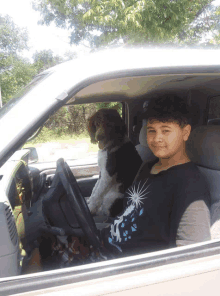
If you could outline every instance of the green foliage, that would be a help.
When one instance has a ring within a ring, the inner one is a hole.
[[[58,26],[63,28],[67,27],[72,30],[71,35],[71,43],[78,44],[82,41],[88,40],[91,46],[97,46],[121,43],[130,44],[194,44],[202,38],[203,34],[215,28],[219,21],[219,17],[216,13],[216,7],[210,6],[211,0],[182,0],[180,1],[168,0],[79,0],[32,0],[34,10],[40,10],[42,17],[41,24],[49,25],[52,21]]]
[[[97,109],[108,108],[112,109],[116,109],[122,117],[122,104],[119,102],[114,102],[106,103],[108,102],[103,102],[101,103],[96,103]]]
[[[28,143],[34,144],[38,143],[42,143],[56,141],[63,142],[69,141],[70,138],[73,139],[89,138],[87,126],[88,118],[100,108],[111,108],[116,109],[122,116],[122,107],[121,103],[115,102],[109,103],[99,103],[87,104],[71,106],[65,106],[58,110],[55,114],[51,116],[45,124],[39,135]],[[95,148],[97,146],[95,145],[91,149]],[[30,144],[26,144],[27,146]]]
[[[53,135],[57,135],[59,137],[66,135],[78,135],[83,134],[88,131],[87,130],[87,120],[96,110],[96,104],[82,104],[84,105],[66,106],[65,106],[59,109],[55,114],[51,116],[45,124],[45,126],[48,130],[52,131]]]
[[[28,84],[33,77],[36,73],[36,69],[34,66],[24,59],[11,55],[6,58],[1,59],[1,55],[0,58],[0,66],[4,65],[2,66],[6,69],[0,73],[0,82],[2,97],[3,104],[5,103],[16,93],[23,87]]]
[[[64,59],[56,54],[55,57],[52,50],[43,50],[38,52],[36,52],[33,56],[34,61],[34,65],[38,73],[42,72],[42,71],[54,66],[64,61]]]
[[[34,63],[30,63],[29,61],[25,59],[20,57],[19,54],[23,49],[28,49],[28,35],[26,29],[20,28],[14,23],[10,17],[0,15],[0,82],[1,92],[3,104],[9,101],[17,92],[31,81],[36,74],[65,60],[58,56],[54,55],[51,50],[45,50],[38,52],[34,53]],[[71,53],[67,53],[68,59],[70,59]],[[73,52],[72,55],[73,58]]]
[[[0,51],[0,83],[3,102],[4,104],[9,101],[14,94],[19,92],[21,88],[28,84],[36,74],[65,60],[69,60],[76,57],[76,52],[67,52],[64,58],[53,54],[52,50],[45,50],[35,53],[33,57],[34,63],[31,64],[29,61],[20,57],[19,53],[22,49],[27,48],[27,42],[28,40],[26,31],[17,27],[10,18],[0,16],[0,43],[2,47]],[[47,121],[43,129],[37,139],[38,142],[45,142],[54,139],[75,135],[85,135],[87,132],[87,119],[90,116],[100,108],[116,108],[121,115],[121,104],[115,102],[113,103],[108,103],[88,104],[72,106],[67,106],[62,108]],[[35,139],[31,142],[35,144]]]
[[[28,35],[27,30],[23,28],[19,28],[12,20],[9,16],[6,16],[0,15],[0,53],[4,53],[4,55],[16,54],[16,53],[21,51],[24,49],[28,49],[27,43],[28,41]]]
[[[31,81],[35,75],[43,71],[64,61],[65,60],[69,60],[76,57],[76,52],[67,52],[64,58],[53,54],[52,50],[43,50],[35,53],[33,57],[35,63],[31,63],[25,59],[20,57],[19,54],[23,49],[28,49],[28,37],[27,30],[23,28],[19,28],[12,20],[9,16],[4,16],[0,15],[0,84],[3,104],[9,101],[17,92]]]
[[[41,143],[45,143],[51,141],[52,139],[55,140],[58,138],[58,135],[52,130],[44,126],[43,128],[37,137],[32,140],[26,143],[33,143],[31,144]]]
[[[213,34],[213,38],[211,39],[210,43],[215,46],[215,45],[219,46],[220,44],[220,31],[218,30],[214,30]],[[216,17],[216,18],[220,18],[220,8],[218,7],[215,13]]]
[[[39,135],[30,142],[33,143],[42,143],[54,140],[58,140],[66,139],[66,137],[88,137],[88,129],[87,131],[88,118],[100,108],[113,108],[117,110],[122,115],[122,107],[121,103],[115,102],[109,103],[100,103],[86,104],[70,106],[65,106],[60,109],[53,115],[48,119]]]
[[[0,83],[3,103],[5,103],[17,92],[31,80],[36,73],[35,67],[29,62],[23,58],[19,57],[18,53],[24,49],[28,49],[27,43],[28,41],[28,35],[26,29],[20,28],[16,26],[10,17],[0,15]]]
[[[49,118],[40,134],[37,140],[39,142],[44,142],[49,139],[54,139],[58,138],[61,139],[69,135],[78,137],[81,135],[88,136],[88,118],[94,113],[98,110],[102,108],[111,108],[116,109],[122,116],[122,107],[121,103],[115,102],[109,103],[101,103],[87,104],[71,106],[65,106],[60,109],[53,115]],[[33,139],[33,144],[35,141]]]

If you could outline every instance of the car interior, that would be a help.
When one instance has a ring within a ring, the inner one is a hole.
[[[128,135],[142,158],[143,162],[152,160],[154,156],[148,147],[146,139],[146,126],[139,118],[143,111],[143,104],[156,96],[172,92],[187,99],[193,110],[192,131],[187,147],[188,154],[191,160],[196,163],[198,167],[208,180],[212,200],[211,215],[211,227],[212,239],[220,238],[220,200],[219,196],[220,188],[220,161],[219,157],[220,145],[220,79],[218,74],[198,74],[179,74],[125,77],[96,82],[79,91],[66,105],[79,104],[95,102],[122,102],[122,115],[128,127]],[[47,233],[49,238],[53,236],[59,237],[61,242],[68,235],[86,237],[90,244],[96,247],[100,244],[97,229],[101,229],[109,224],[108,217],[92,217],[84,200],[90,196],[99,174],[97,164],[91,163],[83,165],[64,161],[60,159],[55,163],[36,163],[31,161],[26,148],[21,157],[22,162],[15,172],[8,188],[8,198],[11,204],[19,238],[27,255],[27,263],[34,248],[39,247],[42,230]],[[12,224],[10,232],[11,239],[16,244],[16,230]],[[8,207],[8,213],[9,219],[12,214]],[[28,166],[23,165],[28,162]]]

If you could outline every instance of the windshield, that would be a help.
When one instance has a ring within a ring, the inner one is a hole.
[[[43,81],[51,73],[43,73],[45,74],[38,75],[24,88],[17,93],[11,100],[0,109],[0,118],[1,118],[10,110],[28,93],[37,85]]]

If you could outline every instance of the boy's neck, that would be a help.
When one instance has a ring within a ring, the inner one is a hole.
[[[164,168],[166,168],[177,165],[186,163],[190,161],[190,160],[187,155],[183,155],[177,159],[173,158],[169,159],[170,158],[166,159],[159,159],[158,164],[159,165]]]
[[[185,152],[180,154],[173,156],[175,157],[165,159],[163,158],[159,158],[159,160],[154,166],[152,169],[152,173],[159,173],[161,171],[169,169],[171,167],[186,163],[190,162],[190,160]]]

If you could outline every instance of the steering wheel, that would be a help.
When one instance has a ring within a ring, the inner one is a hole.
[[[73,211],[74,211],[76,218],[85,235],[88,239],[90,244],[94,247],[100,249],[101,247],[101,243],[95,223],[86,202],[82,194],[75,178],[70,168],[63,158],[59,158],[57,162],[57,171],[61,182],[67,195],[67,198]]]

